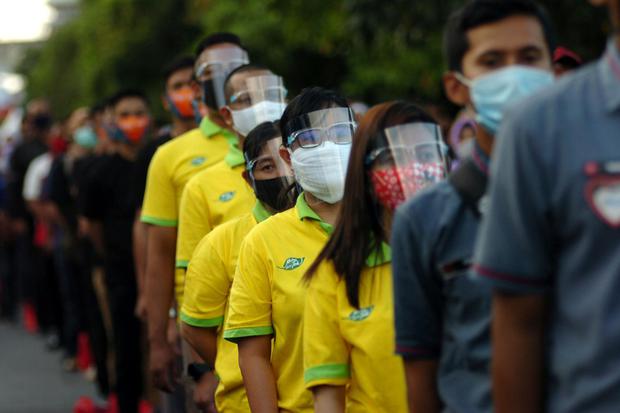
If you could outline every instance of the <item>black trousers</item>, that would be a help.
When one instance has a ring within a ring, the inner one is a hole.
[[[135,317],[134,312],[137,296],[137,289],[134,272],[130,265],[106,265],[106,276],[110,308],[112,318],[115,353],[116,379],[116,391],[118,398],[120,413],[136,413],[142,393],[142,380],[141,326],[139,320]]]

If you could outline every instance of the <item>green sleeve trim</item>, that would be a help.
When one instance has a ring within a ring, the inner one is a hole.
[[[178,225],[178,221],[174,220],[162,219],[150,216],[144,215],[143,214],[140,218],[141,222],[164,227],[175,227]]]
[[[273,334],[273,326],[266,326],[264,327],[259,327],[243,328],[227,330],[224,331],[223,336],[226,339],[234,342],[238,339],[248,337],[269,335]]]
[[[198,327],[217,327],[223,324],[224,316],[220,316],[215,318],[203,319],[192,317],[188,315],[181,311],[180,317],[183,322],[191,326]]]
[[[176,268],[182,268],[187,269],[189,265],[189,260],[176,260]]]
[[[304,380],[306,384],[310,383],[317,380],[328,379],[348,379],[350,376],[350,370],[349,365],[345,364],[327,364],[312,367],[305,370],[304,375]]]

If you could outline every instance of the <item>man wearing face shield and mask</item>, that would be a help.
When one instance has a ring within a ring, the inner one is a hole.
[[[506,109],[525,97],[552,83],[551,51],[553,47],[549,19],[541,7],[529,0],[473,0],[450,16],[444,35],[444,45],[450,71],[443,77],[447,96],[455,103],[472,108],[476,115],[476,141],[471,157],[464,160],[448,179],[423,192],[397,210],[392,237],[397,352],[404,358],[407,380],[410,411],[415,412],[492,412],[490,373],[491,348],[490,335],[490,291],[474,280],[470,269],[480,218],[486,211],[483,195],[486,189],[489,159],[495,142],[495,135]]]
[[[238,68],[229,74],[225,82],[225,96],[227,105],[221,109],[222,116],[238,136],[239,144],[231,146],[224,160],[192,178],[185,188],[181,202],[176,261],[177,268],[185,269],[198,242],[217,225],[251,211],[255,201],[254,194],[242,176],[244,164],[243,154],[240,149],[247,133],[262,122],[279,120],[286,106],[285,102],[286,92],[281,77],[275,75],[268,69],[250,64]],[[178,292],[179,297],[182,293],[182,283]]]
[[[281,133],[276,122],[265,122],[254,128],[246,138],[243,146],[244,150],[245,166],[244,177],[254,190],[257,199],[252,212],[220,225],[203,238],[194,251],[186,276],[185,294],[181,314],[183,336],[202,357],[210,364],[208,370],[214,369],[219,379],[218,387],[215,396],[218,412],[226,413],[250,411],[238,361],[238,353],[235,345],[223,339],[222,328],[231,286],[235,271],[241,243],[250,230],[273,214],[284,211],[294,205],[296,196],[292,171],[279,154],[279,149],[282,143]]]
[[[619,317],[620,233],[620,63],[620,0],[589,0],[594,5],[607,6],[612,28],[606,51],[598,61],[578,71],[541,94],[510,110],[498,135],[497,162],[492,169],[489,212],[482,224],[475,259],[477,276],[493,289],[493,381],[496,412],[614,412],[620,405],[620,330]]]
[[[230,294],[228,315],[224,328],[224,338],[238,344],[239,361],[249,402],[253,411],[284,411],[313,412],[312,394],[304,388],[302,348],[303,315],[305,288],[301,281],[305,272],[326,243],[338,216],[352,139],[356,126],[354,114],[348,106],[346,99],[332,91],[316,87],[307,89],[289,103],[280,121],[283,145],[280,149],[281,156],[292,168],[297,181],[305,192],[298,197],[295,207],[269,218],[252,229],[241,245],[238,264]]]
[[[198,172],[222,160],[228,151],[229,145],[236,142],[236,137],[217,114],[217,107],[211,107],[209,114],[202,119],[199,128],[190,131],[159,147],[150,164],[141,216],[141,221],[148,224],[145,287],[149,341],[149,367],[155,387],[170,392],[177,385],[179,372],[174,367],[176,358],[179,353],[177,341],[169,338],[174,328],[174,291],[175,277],[182,280],[183,274],[175,274],[174,260],[175,256],[179,207],[182,192],[189,179]],[[206,38],[199,44],[196,53],[195,76],[200,85],[205,86],[216,72],[220,76],[248,62],[247,54],[241,45],[238,37],[229,33],[216,33]],[[208,103],[220,92],[212,91],[210,87],[202,87],[202,99]],[[212,67],[213,71],[207,72],[207,67]]]

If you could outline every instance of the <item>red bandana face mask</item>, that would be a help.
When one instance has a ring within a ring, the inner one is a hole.
[[[370,172],[370,179],[372,183],[377,200],[384,207],[391,211],[394,210],[408,198],[427,186],[437,182],[444,178],[445,174],[445,169],[442,163],[415,163],[402,167],[393,167],[375,170]]]
[[[194,95],[193,90],[189,87],[184,87],[168,95],[168,99],[171,106],[172,112],[180,118],[185,119],[189,119],[194,117],[194,109],[193,105]]]
[[[125,117],[117,122],[118,129],[122,132],[123,136],[131,143],[135,144],[140,142],[143,138],[150,124],[150,120],[148,116],[138,116],[133,115]]]

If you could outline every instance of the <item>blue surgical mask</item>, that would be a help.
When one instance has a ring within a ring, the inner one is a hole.
[[[505,110],[522,99],[533,94],[543,88],[552,84],[554,80],[553,73],[544,70],[526,66],[514,65],[478,77],[472,80],[465,78],[457,73],[457,79],[470,88],[471,97],[477,114],[476,121],[494,136],[498,132]]]
[[[73,135],[74,142],[80,146],[85,147],[83,148],[91,149],[95,147],[98,139],[96,134],[92,127],[87,125],[76,129]]]

